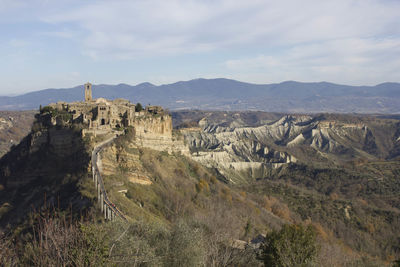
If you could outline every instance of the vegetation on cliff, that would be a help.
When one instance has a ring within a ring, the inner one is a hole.
[[[229,174],[220,169],[206,167],[177,152],[157,151],[142,147],[133,128],[126,129],[126,133],[101,153],[103,179],[108,196],[128,218],[128,222],[105,222],[92,206],[97,200],[90,174],[88,139],[82,139],[78,127],[56,127],[37,125],[35,130],[1,160],[0,190],[2,234],[0,238],[0,261],[10,266],[26,265],[109,266],[258,266],[265,264],[275,266],[289,266],[295,264],[302,266],[376,266],[389,265],[399,258],[398,232],[399,226],[399,165],[397,160],[374,160],[356,157],[349,162],[302,162],[291,163],[271,171],[266,176],[247,179],[247,183],[231,183]],[[375,156],[386,145],[379,143]],[[255,122],[260,116],[253,117],[247,113],[248,119]],[[383,135],[373,141],[386,140]],[[308,153],[309,158],[315,157]]]
[[[390,262],[399,257],[400,200],[400,166],[398,150],[400,146],[400,122],[394,117],[332,114],[324,114],[312,116],[298,115],[283,116],[279,119],[280,114],[253,113],[254,117],[246,113],[232,112],[201,112],[199,116],[188,111],[174,115],[181,121],[181,125],[200,126],[198,132],[188,131],[187,135],[194,152],[194,158],[213,166],[212,162],[221,171],[232,186],[246,192],[250,198],[272,211],[275,202],[279,202],[286,212],[274,210],[277,215],[289,214],[288,218],[295,222],[309,221],[316,226],[323,237],[329,242],[340,240],[349,252],[374,259]],[[279,159],[280,164],[272,168],[257,168]],[[296,161],[288,162],[287,154],[296,156]],[[231,170],[240,164],[249,167],[238,170]],[[326,253],[324,245],[320,253]],[[339,257],[329,255],[332,260]]]

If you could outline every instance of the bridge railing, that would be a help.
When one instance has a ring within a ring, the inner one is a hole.
[[[105,146],[109,144],[112,140],[94,149],[92,156],[92,166],[93,180],[97,191],[98,203],[100,207],[102,214],[103,212],[105,220],[113,220],[117,217],[123,220],[127,220],[126,216],[118,209],[114,203],[110,201],[108,197],[106,192],[101,174],[98,167],[97,162],[99,154]]]

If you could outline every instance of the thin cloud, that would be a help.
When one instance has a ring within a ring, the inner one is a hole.
[[[254,57],[249,57],[227,60],[223,64],[227,69],[234,73],[245,73],[249,75],[243,79],[260,79],[262,74],[271,81],[277,82],[281,80],[292,79],[307,81],[318,81],[325,80],[344,83],[355,84],[373,84],[382,77],[386,77],[387,80],[396,81],[399,79],[398,70],[400,67],[400,38],[374,39],[375,38],[365,39],[352,38],[350,39],[340,39],[308,44],[304,44],[287,49],[283,49],[278,53],[267,55],[262,54]]]
[[[249,0],[245,1],[227,0],[173,0],[169,1],[161,0],[110,0],[94,1],[68,0],[0,0],[0,23],[6,30],[1,37],[3,49],[2,58],[12,58],[14,62],[22,62],[26,69],[31,68],[47,74],[46,68],[56,71],[48,60],[58,57],[61,65],[70,71],[81,70],[82,76],[89,75],[102,79],[106,73],[119,79],[131,77],[130,70],[136,74],[138,69],[142,72],[132,79],[136,81],[145,77],[162,77],[168,73],[179,72],[176,79],[191,77],[219,75],[254,82],[278,82],[286,79],[308,81],[324,80],[343,83],[372,83],[387,81],[399,81],[400,40],[400,1],[380,0],[343,0],[327,1],[313,0],[295,1]],[[24,47],[29,53],[21,53],[22,48],[11,48],[13,41],[15,45],[26,42],[28,46]],[[16,73],[11,67],[3,68],[11,74]],[[136,67],[140,63],[147,66],[146,70]],[[162,65],[151,66],[154,61]],[[107,70],[111,64],[114,70]]]
[[[124,53],[127,60],[142,55],[154,55],[192,53],[251,45],[266,46],[299,45],[306,43],[348,38],[366,38],[400,34],[400,24],[398,18],[399,2],[369,1],[319,1],[313,0],[295,1],[173,1],[149,0],[151,1],[104,1],[86,4],[44,16],[43,21],[54,24],[75,24],[86,36],[82,41],[82,49],[101,58],[123,57]]]

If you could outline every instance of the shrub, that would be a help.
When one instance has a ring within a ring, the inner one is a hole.
[[[170,266],[204,266],[205,256],[205,250],[204,241],[202,236],[202,232],[200,228],[195,228],[188,226],[185,222],[181,221],[173,226],[169,247],[168,264]]]
[[[199,194],[202,191],[209,192],[210,190],[209,185],[206,180],[202,179],[200,179],[198,183],[196,185],[196,189]]]
[[[317,255],[316,234],[312,226],[304,227],[300,225],[284,225],[280,231],[272,231],[267,235],[263,244],[261,258],[264,262],[265,266],[280,266],[284,267],[289,266],[309,266],[313,264]]]
[[[27,243],[24,249],[23,255],[20,259],[21,265],[28,266],[88,266],[92,265],[105,266],[108,257],[107,232],[105,228],[100,225],[83,223],[82,224],[71,222],[65,218],[60,218],[58,213],[54,218],[50,216],[38,219],[38,223],[33,228],[33,240]]]
[[[165,258],[167,251],[167,247],[169,235],[166,229],[161,225],[155,222],[136,221],[129,224],[128,227],[121,225],[126,230],[113,237],[115,238],[113,244],[112,249],[109,250],[109,259],[110,263],[106,266],[161,266],[163,258]]]
[[[7,236],[6,236],[2,233],[0,233],[0,262],[1,266],[18,266],[18,255],[17,255],[15,246],[11,239]]]
[[[279,217],[288,221],[291,221],[290,211],[288,207],[285,203],[276,202],[272,207],[271,209],[272,213]]]
[[[232,199],[233,200],[231,192],[229,188],[222,188],[220,192],[220,194],[223,199],[229,203],[232,203]]]
[[[72,114],[68,112],[69,111],[63,109],[61,110],[56,109],[50,106],[46,106],[42,108],[41,107],[40,114],[50,114],[53,118],[59,117],[62,121],[66,122],[70,122],[72,119]]]
[[[48,113],[52,113],[56,110],[55,109],[49,106],[44,106],[46,107],[40,108],[40,112],[41,114]]]
[[[143,110],[143,105],[142,107],[141,103],[137,103],[135,107],[135,112],[139,112]]]

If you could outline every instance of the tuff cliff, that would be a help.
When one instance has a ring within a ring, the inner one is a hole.
[[[158,115],[146,116],[138,116],[134,122],[133,127],[135,133],[133,142],[140,146],[149,148],[160,151],[166,151],[170,153],[175,152],[179,152],[183,154],[188,155],[189,151],[188,147],[184,143],[183,136],[173,130],[172,123],[172,117],[168,114],[156,114]]]
[[[88,175],[88,169],[90,158],[89,154],[90,150],[88,141],[82,138],[80,129],[73,127],[66,127],[46,126],[37,121],[31,133],[9,152],[0,159],[0,228],[8,224],[18,224],[23,222],[29,213],[44,206],[58,208],[62,210],[72,207],[78,212],[91,206],[91,200],[81,193],[81,180]]]
[[[189,155],[189,148],[185,143],[182,135],[172,129],[172,120],[171,116],[167,114],[152,116],[143,116],[136,118],[135,122],[132,128],[127,130],[125,135],[119,137],[114,143],[104,150],[101,160],[102,164],[101,168],[105,175],[115,175],[120,170],[124,170],[124,174],[127,178],[129,182],[147,185],[152,183],[147,172],[141,162],[138,152],[141,149],[146,148],[171,154],[176,153],[185,155]]]
[[[3,222],[14,224],[21,223],[28,213],[45,205],[66,209],[72,204],[77,212],[91,206],[94,198],[93,188],[85,185],[88,180],[83,178],[91,176],[90,169],[90,155],[94,145],[117,130],[121,133],[121,129],[101,128],[90,128],[85,124],[75,120],[68,110],[62,109],[58,110],[45,107],[37,114],[30,133],[16,146],[0,160],[0,226],[4,226]],[[171,116],[160,109],[148,109],[136,113],[131,125],[122,129],[126,132],[125,137],[136,147],[146,147],[161,151],[172,152],[188,153],[188,148],[184,145],[183,137],[173,133]],[[138,181],[147,175],[132,178]]]

